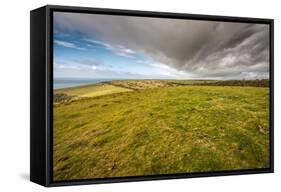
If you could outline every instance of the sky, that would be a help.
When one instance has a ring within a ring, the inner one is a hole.
[[[54,78],[82,78],[105,79],[223,79],[262,79],[269,78],[269,25],[261,24],[208,21],[175,19],[123,16],[103,15],[79,13],[61,12],[54,12],[53,38],[54,52]]]

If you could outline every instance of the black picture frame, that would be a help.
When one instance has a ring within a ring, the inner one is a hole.
[[[204,177],[248,174],[267,173],[274,173],[274,132],[273,128],[274,124],[274,46],[274,19],[269,19],[238,17],[203,15],[177,13],[155,12],[128,10],[107,9],[99,8],[77,7],[66,6],[46,5],[46,6],[33,10],[30,13],[30,68],[30,150],[30,179],[31,181],[44,186],[58,186],[105,183],[123,182],[170,179]],[[52,107],[53,100],[52,96],[53,86],[53,48],[52,41],[53,11],[88,13],[114,15],[135,16],[146,17],[169,18],[217,21],[223,21],[245,23],[253,23],[268,24],[270,27],[270,114],[270,168],[241,170],[193,173],[184,173],[163,175],[119,177],[111,178],[62,181],[53,181],[52,176],[52,169],[53,165],[52,160],[53,155],[52,150],[53,135],[52,130],[52,118],[53,114]]]

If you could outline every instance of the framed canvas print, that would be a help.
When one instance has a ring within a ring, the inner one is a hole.
[[[30,175],[31,181],[46,186],[53,186],[162,179],[200,177],[273,172],[273,20],[265,19],[169,13],[58,6],[49,5],[31,11],[31,114]]]

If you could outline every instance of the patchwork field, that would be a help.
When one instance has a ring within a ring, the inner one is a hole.
[[[72,88],[54,90],[54,128],[53,165],[54,181],[65,180],[128,176],[214,171],[259,168],[269,168],[269,89],[267,80],[257,81],[214,81],[160,80],[120,80]]]

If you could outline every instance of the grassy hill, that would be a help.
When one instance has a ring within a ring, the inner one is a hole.
[[[58,89],[54,91],[55,95],[58,94],[65,94],[74,98],[89,97],[94,97],[98,96],[124,92],[131,91],[131,89],[124,88],[119,86],[115,86],[110,84],[102,83],[98,83],[100,84],[87,85],[76,87],[70,88]]]
[[[214,171],[259,168],[269,167],[269,87],[246,86],[206,85],[199,81],[194,82],[163,80],[126,80],[57,90],[53,94],[62,94],[64,99],[58,100],[54,106],[54,180],[62,180],[129,176]]]

